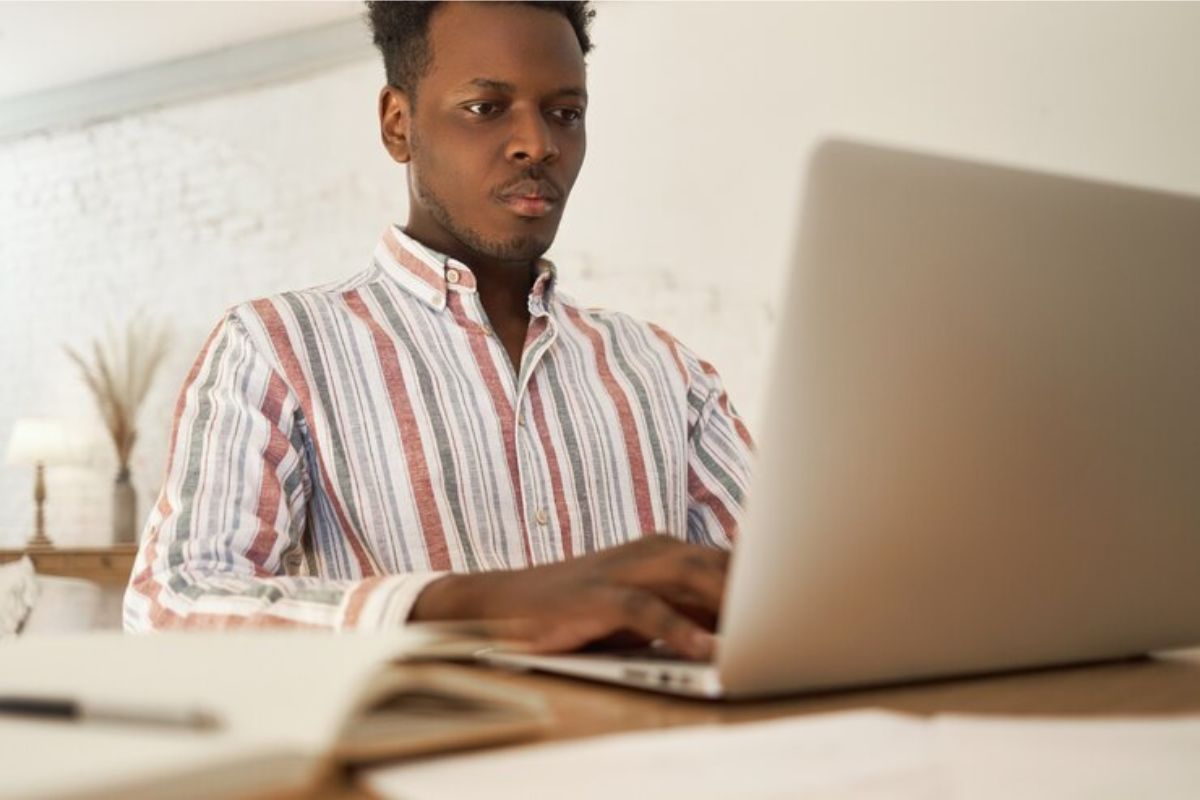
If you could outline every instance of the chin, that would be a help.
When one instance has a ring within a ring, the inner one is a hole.
[[[527,233],[506,236],[489,239],[484,253],[490,257],[502,260],[517,261],[535,260],[543,255],[549,248],[553,241],[554,236],[535,235]]]

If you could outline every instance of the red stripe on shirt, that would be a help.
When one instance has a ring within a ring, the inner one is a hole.
[[[400,245],[390,227],[384,237],[388,250],[398,264],[433,289],[444,291],[444,277],[436,272],[428,265]]]
[[[572,528],[566,503],[558,457],[550,436],[541,396],[535,383],[530,383],[528,394],[534,417],[534,423],[537,427],[539,439],[547,458],[550,474],[551,487],[554,497],[555,514],[560,529],[564,556],[568,558],[573,556]]]
[[[711,492],[709,488],[705,485],[698,474],[693,468],[689,468],[688,475],[688,491],[692,500],[710,509],[717,518],[731,542],[735,539],[737,531],[737,522],[730,510],[721,499]]]
[[[674,337],[658,326],[652,323],[647,323],[647,325],[654,335],[666,344],[682,380],[686,383],[688,378],[686,368],[678,351],[678,344]]]
[[[435,570],[449,569],[450,560],[444,527],[437,506],[428,464],[423,453],[421,432],[403,376],[397,351],[386,333],[370,313],[359,291],[346,292],[343,297],[351,311],[368,326],[379,355],[380,363],[394,419],[398,428],[408,470],[430,566]]]
[[[723,412],[732,419],[735,429],[745,445],[750,448],[754,448],[751,435],[739,416],[734,413],[730,405],[727,393],[723,392],[717,400]],[[715,379],[720,379],[716,370],[709,362],[700,360],[699,365],[703,373]]]
[[[578,310],[567,306],[565,310],[569,319],[590,341],[596,354],[596,364],[602,383],[618,412],[619,423],[632,474],[637,514],[642,533],[654,532],[657,527],[653,513],[649,490],[648,472],[631,404],[618,383],[608,363],[607,348],[601,335],[583,320]]]
[[[278,533],[275,526],[282,499],[282,489],[274,468],[290,450],[290,442],[277,425],[287,393],[287,386],[276,373],[271,374],[261,408],[267,420],[273,423],[263,457],[264,465],[256,513],[259,523],[255,538],[246,554],[264,574],[271,574],[265,566],[278,538]]]

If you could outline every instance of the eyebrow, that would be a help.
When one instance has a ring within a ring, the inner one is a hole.
[[[510,83],[486,78],[476,78],[463,85],[463,88],[471,87],[490,90],[512,94],[516,92],[516,86]],[[555,95],[571,95],[586,100],[588,96],[583,88],[575,86],[564,86],[551,93]]]

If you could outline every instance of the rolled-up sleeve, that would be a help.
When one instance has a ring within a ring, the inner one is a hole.
[[[124,602],[124,626],[128,631],[256,626],[314,627],[335,630],[388,628],[404,623],[419,592],[442,573],[367,576],[355,579],[335,579],[307,573],[306,538],[315,535],[308,527],[308,509],[314,478],[306,454],[307,430],[298,399],[267,356],[258,349],[234,310],[220,321],[192,367],[177,402],[166,475],[159,497],[147,523]]]

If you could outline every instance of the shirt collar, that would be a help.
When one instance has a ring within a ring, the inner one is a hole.
[[[375,260],[380,269],[407,291],[428,305],[440,311],[445,308],[448,291],[473,293],[477,290],[476,279],[471,269],[458,260],[435,251],[408,235],[397,225],[390,225],[384,232],[374,254]],[[535,317],[548,315],[556,277],[556,268],[548,259],[540,258],[536,264],[537,275],[529,296],[528,308]]]
[[[556,283],[557,273],[555,265],[548,259],[540,258],[536,264],[537,275],[528,299],[528,309],[533,317],[548,316]]]

